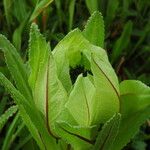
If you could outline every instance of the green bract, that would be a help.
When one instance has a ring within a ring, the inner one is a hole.
[[[9,41],[2,35],[0,35],[0,48],[4,53],[9,70],[15,82],[16,87],[0,72],[0,83],[5,87],[17,104],[21,116],[32,135],[41,149],[58,150],[67,149],[71,144],[71,148],[77,150],[86,150],[90,149],[97,150],[119,150],[123,148],[137,132],[139,127],[150,115],[150,88],[139,81],[130,80],[124,81],[119,84],[117,76],[108,59],[107,52],[103,49],[104,37],[104,25],[102,17],[99,12],[95,12],[89,20],[83,32],[78,29],[72,31],[63,39],[57,45],[51,53],[50,45],[45,39],[39,31],[37,25],[33,24],[31,25],[29,45],[29,59],[25,66],[17,51]],[[85,70],[86,74],[79,74],[76,80],[72,81],[70,70],[80,66]]]

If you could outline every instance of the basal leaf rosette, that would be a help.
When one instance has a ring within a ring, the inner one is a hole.
[[[137,132],[140,126],[150,115],[150,88],[141,82],[133,80],[127,80],[123,81],[119,84],[117,76],[108,59],[106,51],[100,47],[104,45],[104,37],[100,38],[100,35],[104,36],[104,27],[102,17],[99,12],[95,12],[89,20],[83,32],[78,29],[72,31],[59,42],[51,53],[50,45],[39,31],[39,30],[36,24],[31,25],[29,45],[29,60],[25,65],[14,46],[2,35],[0,35],[0,49],[3,50],[8,68],[15,82],[15,86],[0,72],[0,84],[4,86],[18,105],[19,112],[24,122],[39,146],[43,150],[47,149],[54,150],[68,149],[69,146],[76,150],[95,150],[99,149],[114,150],[119,150],[123,148]],[[83,68],[83,72],[81,72],[74,78],[70,75],[70,71],[80,67]]]
[[[33,98],[36,106],[41,113],[44,117],[45,122],[47,129],[51,136],[57,139],[61,139],[62,138],[69,143],[70,143],[76,148],[82,148],[86,145],[87,148],[91,147],[96,137],[96,133],[99,127],[99,125],[105,123],[109,119],[116,113],[119,112],[119,87],[118,80],[115,73],[108,60],[106,52],[101,48],[93,45],[88,41],[84,37],[79,29],[76,29],[70,33],[57,45],[52,53],[51,53],[49,45],[40,33],[36,25],[32,24],[31,28],[29,46],[29,65],[30,67],[29,84],[32,90]],[[89,73],[85,76],[81,73],[74,82],[76,82],[73,85],[69,72],[70,68],[74,68],[77,66],[81,66],[85,68]]]

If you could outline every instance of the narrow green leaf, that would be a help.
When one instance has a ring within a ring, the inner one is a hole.
[[[96,140],[96,142],[94,146],[93,150],[112,150],[112,145],[117,135],[120,123],[121,115],[119,114],[115,114],[110,120],[105,123],[101,131],[100,131]]]
[[[86,0],[85,3],[86,1],[86,5],[91,15],[95,10],[96,12],[98,9],[98,0]]]
[[[61,27],[63,22],[63,12],[61,6],[62,8],[62,1],[60,0],[54,0],[57,10],[58,19],[59,23],[59,27]]]
[[[42,0],[37,2],[40,2],[38,3],[37,3],[33,12],[30,18],[30,22],[34,20],[41,12],[53,2],[53,0]]]
[[[0,73],[0,84],[5,87],[5,88],[9,93],[13,99],[14,99],[18,106],[23,120],[28,128],[32,135],[35,139],[36,140],[38,145],[40,146],[42,150],[46,147],[49,149],[56,149],[56,146],[55,141],[49,134],[46,127],[44,118],[41,115],[37,109],[34,105],[33,103],[29,103],[21,93],[17,90],[16,89],[7,78]]]
[[[117,61],[123,52],[123,49],[124,51],[127,47],[130,41],[131,34],[132,30],[132,23],[133,22],[129,21],[125,24],[124,29],[121,35],[121,36],[116,42],[114,45],[112,53],[111,62],[113,63]],[[126,49],[125,53],[127,51]]]
[[[74,12],[75,8],[75,0],[71,0],[69,4],[69,31],[72,29],[73,21]]]
[[[12,16],[11,12],[12,8],[11,10],[13,3],[13,1],[11,0],[3,0],[4,9],[7,22],[9,26],[10,26],[10,25],[12,21]]]
[[[29,13],[31,14],[31,12],[28,8],[29,6],[27,1],[25,0],[20,0],[22,1],[18,0],[14,0],[16,1],[13,1],[13,8],[14,9],[10,10],[14,12],[12,13],[20,24],[22,24],[26,19]]]
[[[12,106],[8,108],[0,117],[0,132],[10,117],[12,117],[17,111],[18,107],[16,106]]]
[[[37,147],[37,145],[35,145],[33,146],[32,144],[33,144],[33,140],[32,140],[32,137],[31,134],[29,133],[29,135],[23,138],[24,139],[19,142],[19,144],[17,144],[17,146],[15,147],[15,150],[20,150],[22,147],[26,147],[26,143],[28,146],[29,142],[31,142],[30,146],[29,146],[30,148],[32,147],[32,150],[35,150],[35,147]],[[32,145],[32,146],[31,146]]]
[[[114,1],[110,0],[109,0],[107,6],[106,15],[106,19],[105,20],[107,28],[109,25],[110,27],[110,25],[114,18],[115,18],[119,3],[119,0],[112,0]]]
[[[19,105],[23,103],[27,105],[27,104],[31,104],[29,102],[25,100],[24,96],[17,90],[7,78],[0,72],[0,84],[1,86],[2,84],[3,88],[4,86],[7,91],[8,93],[9,91],[9,93],[15,101],[17,105]]]
[[[24,28],[28,20],[28,18],[29,14],[26,14],[27,16],[26,15],[23,21],[23,23],[22,21],[18,28],[16,28],[13,34],[13,43],[17,50],[20,50],[21,49],[21,45],[22,37],[21,36]]]
[[[27,71],[24,64],[23,63],[23,62],[17,51],[13,45],[2,35],[0,35],[0,48],[4,53],[7,65],[10,72],[15,82],[17,87],[20,91],[29,101],[33,99],[32,98],[30,90],[28,83],[28,80]]]
[[[32,121],[30,117],[27,113],[25,109],[21,104],[19,108],[21,115],[21,116],[23,120],[29,131],[33,137],[36,141],[40,148],[43,150],[45,149],[45,146],[43,142],[42,143],[41,134],[40,136],[39,132],[37,128]]]
[[[25,112],[23,105],[22,107],[22,103],[25,107],[25,105],[30,106],[32,105],[27,105],[26,102],[27,102],[24,98],[15,88],[7,78],[0,73],[0,84],[5,87],[8,92],[9,92],[12,97],[18,105],[20,111],[23,118],[22,118],[29,129],[33,136],[37,141],[39,144],[39,146],[41,142],[40,141],[40,140],[37,130],[33,124],[29,117],[25,117],[29,115],[26,114],[26,110]]]
[[[10,124],[7,132],[6,133],[3,143],[2,148],[0,149],[5,150],[11,149],[10,148],[10,147],[13,141],[13,138],[12,138],[16,128],[18,127],[18,124],[20,120],[19,113],[17,113],[14,118],[12,122]]]
[[[94,12],[91,16],[87,22],[87,23],[84,30],[83,29],[83,34],[86,38],[88,40],[93,44],[99,46],[103,48],[104,46],[104,23],[103,18],[101,13],[97,11],[98,12]]]
[[[4,95],[1,99],[0,102],[0,117],[2,115],[4,111],[7,104],[7,99],[8,101],[9,97]]]

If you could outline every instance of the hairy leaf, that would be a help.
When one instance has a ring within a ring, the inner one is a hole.
[[[18,108],[18,107],[14,105],[14,106],[9,107],[0,117],[0,132],[4,126],[9,118],[11,117],[17,112]]]
[[[29,61],[31,68],[31,72],[29,80],[31,86],[33,91],[33,97],[36,105],[38,109],[42,112],[46,119],[46,123],[48,130],[51,135],[53,135],[52,131],[54,127],[54,123],[57,118],[60,114],[67,100],[67,94],[57,76],[57,72],[55,62],[51,53],[49,46],[46,42],[46,41],[40,33],[36,25],[32,23],[30,38],[30,46]]]
[[[0,35],[0,49],[2,49],[4,53],[7,65],[10,72],[15,82],[17,87],[20,91],[26,98],[26,99],[30,101],[31,100],[32,100],[31,92],[28,84],[28,80],[27,71],[24,64],[23,63],[22,59],[21,58],[17,52],[14,46],[2,35]]]
[[[103,48],[104,46],[104,23],[103,19],[102,14],[97,11],[93,13],[87,22],[87,23],[84,30],[83,29],[83,34],[86,38],[88,40],[93,44],[99,46]]]
[[[32,90],[34,100],[36,105],[40,111],[44,114],[46,113],[46,92],[47,73],[48,59],[49,59],[50,49],[49,43],[46,43],[46,39],[41,35],[37,26],[38,25],[32,24],[30,33],[29,48],[29,63],[31,68],[31,72],[29,78],[29,83]]]
[[[40,147],[41,145],[41,143],[40,138],[38,134],[38,132],[36,128],[33,124],[29,117],[25,117],[28,116],[23,106],[22,107],[22,103],[24,106],[27,105],[27,107],[31,105],[28,105],[25,99],[15,88],[7,78],[0,73],[0,84],[4,86],[9,93],[18,105],[19,109],[20,113],[21,111],[21,116],[24,118],[22,118],[29,129],[34,138],[36,139],[39,144]]]
[[[36,108],[33,103],[29,103],[21,93],[17,90],[15,88],[7,78],[0,73],[0,84],[6,88],[6,89],[17,104],[20,111],[21,116],[32,135],[35,139],[37,142],[37,144],[42,148],[40,149],[45,149],[44,147],[55,149],[56,149],[56,145],[54,141],[50,135],[49,134],[46,127],[44,120],[41,115],[40,115],[38,110]]]

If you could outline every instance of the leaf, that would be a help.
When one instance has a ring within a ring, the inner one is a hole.
[[[86,1],[86,5],[91,15],[95,10],[96,12],[98,9],[98,0],[86,0],[85,3]]]
[[[33,12],[30,18],[30,22],[32,22],[39,14],[53,2],[53,0],[42,0],[40,1],[38,2],[40,3],[37,3]]]
[[[22,103],[25,107],[25,105],[30,106],[32,105],[29,105],[25,102],[27,102],[24,98],[15,88],[7,78],[0,73],[0,84],[6,88],[6,89],[18,105],[19,109],[20,113],[21,111],[22,118],[29,129],[34,138],[36,139],[40,146],[40,144],[41,144],[39,135],[38,134],[36,127],[35,127],[29,117],[28,118],[25,116],[29,116],[26,113],[26,112],[23,106],[22,107]],[[29,108],[30,110],[30,107]]]
[[[101,51],[101,48],[93,45],[83,36],[81,31],[78,29],[76,29],[72,31],[62,39],[54,49],[53,52],[52,51],[55,61],[56,61],[58,78],[59,78],[66,90],[70,92],[72,85],[69,73],[69,67],[75,68],[77,66],[81,66],[88,70],[90,70],[91,52],[94,51]]]
[[[147,146],[146,142],[140,140],[136,140],[132,142],[132,147],[136,150],[145,150]]]
[[[84,30],[83,29],[83,34],[86,38],[88,40],[93,44],[99,46],[103,48],[104,46],[104,23],[102,15],[100,12],[97,11],[93,13],[87,22],[87,23]]]
[[[6,20],[9,27],[12,22],[12,16],[11,11],[12,9],[11,8],[13,4],[14,3],[10,0],[3,0],[4,10],[5,12]]]
[[[54,132],[52,131],[55,127],[55,123],[57,119],[61,113],[64,108],[65,103],[68,101],[67,93],[64,88],[62,84],[59,80],[57,75],[56,66],[56,65],[52,56],[52,54],[49,59],[48,69],[47,72],[46,95],[46,121],[48,125],[49,132]]]
[[[10,11],[13,11],[13,14],[19,23],[20,24],[21,24],[26,21],[24,20],[28,20],[26,19],[30,12],[31,15],[31,11],[28,9],[28,5],[26,4],[28,4],[26,0],[21,0],[23,1],[18,0],[14,0],[16,1],[13,1],[13,9]]]
[[[81,38],[79,34],[80,33],[82,33],[77,29],[72,31],[60,41],[54,49],[53,51],[53,55],[56,62],[57,70],[58,77],[62,83],[64,87],[67,91],[71,91],[70,90],[72,86],[72,85],[69,73],[69,65],[73,67],[80,62],[81,58],[81,54],[79,53],[78,52],[79,48],[81,45]],[[79,46],[76,44],[77,42],[79,45]]]
[[[6,61],[6,63],[11,74],[15,82],[17,87],[20,91],[29,101],[33,99],[32,98],[30,90],[28,83],[28,78],[27,71],[24,64],[23,63],[22,59],[21,58],[17,52],[14,46],[2,35],[0,35],[0,48],[4,53]]]
[[[52,131],[54,127],[54,123],[57,118],[60,114],[68,98],[67,99],[67,94],[57,76],[57,72],[55,63],[50,50],[49,43],[47,45],[46,41],[40,33],[37,26],[33,23],[31,27],[30,42],[30,46],[29,61],[31,68],[31,73],[29,78],[29,82],[33,92],[33,97],[36,105],[38,109],[42,112],[45,117],[47,126],[48,129],[50,134],[53,135]]]
[[[84,139],[92,143],[93,141],[94,143],[94,140],[97,134],[97,129],[98,129],[96,125],[94,126],[86,126],[88,127],[82,126],[78,126],[70,125],[69,123],[62,121],[57,121],[58,126],[63,129],[75,135],[75,134],[80,137],[82,138],[83,136],[83,139],[86,138]]]
[[[6,95],[2,96],[1,100],[0,101],[0,117],[2,115],[4,111],[7,104],[8,96],[4,96]]]
[[[146,85],[139,81],[133,80],[126,80],[120,83],[121,100],[121,113],[125,116],[123,117],[128,117],[128,115],[130,116],[136,112],[145,108],[150,105],[150,87],[146,86]],[[129,107],[126,107],[127,106]]]
[[[23,23],[22,21],[18,28],[16,28],[13,34],[13,43],[16,48],[16,49],[20,50],[21,49],[21,45],[22,37],[21,36],[24,28],[28,20],[29,15],[27,15],[24,19]]]
[[[68,34],[56,47],[53,52],[54,58],[56,61],[58,72],[58,78],[61,73],[64,68],[63,64],[64,64],[68,63],[67,58],[69,60],[69,64],[68,69],[69,71],[69,66],[73,67],[74,68],[76,66],[81,65],[85,67],[86,64],[88,64],[87,68],[91,69],[91,70],[94,75],[94,84],[96,85],[96,89],[95,96],[93,97],[91,109],[92,115],[91,113],[92,119],[91,123],[96,124],[104,121],[104,122],[114,115],[114,113],[118,112],[119,110],[119,85],[117,77],[112,67],[109,62],[106,52],[106,51],[99,47],[93,45],[86,40],[83,36],[80,31],[76,29]],[[91,53],[93,53],[95,62],[97,63],[92,63],[90,62],[94,59],[91,59]],[[84,57],[88,63],[82,62]],[[62,79],[59,80],[63,81]]]
[[[57,122],[56,127],[58,128],[56,129],[58,134],[59,135],[69,144],[71,144],[74,149],[84,150],[91,149],[93,145],[92,146],[92,141],[90,139],[86,138],[88,135],[88,137],[90,136],[91,138],[91,131],[95,129],[93,126],[93,128],[91,127],[84,127],[76,126],[72,126],[64,122]],[[86,137],[84,137],[85,135]]]
[[[9,107],[0,117],[0,132],[10,117],[12,117],[17,111],[18,107],[14,105],[14,106]]]
[[[20,122],[19,113],[17,113],[11,122],[10,121],[9,127],[6,133],[2,146],[1,150],[6,150],[10,149],[11,144],[13,143],[14,137],[14,133],[16,129],[17,127],[18,129],[19,120]]]
[[[140,126],[141,125],[142,125],[147,118],[150,117],[150,88],[142,83],[143,82],[131,80],[129,80],[121,82],[120,86],[121,96],[121,106],[122,120],[120,126],[119,132],[116,139],[114,144],[113,145],[113,149],[115,150],[119,150],[123,148],[134,136],[138,131]]]
[[[29,84],[32,90],[33,96],[33,98],[38,109],[44,114],[45,114],[46,110],[45,111],[46,101],[46,92],[47,72],[48,61],[49,57],[50,49],[49,43],[46,43],[46,39],[41,35],[38,28],[36,24],[32,24],[31,27],[29,45],[29,63],[31,70],[31,72],[29,76]]]
[[[62,83],[65,89],[66,89],[69,93],[72,86],[72,85],[69,72],[69,67],[75,68],[75,67],[80,65],[85,67],[85,69],[90,70],[90,61],[91,49],[99,49],[98,47],[94,47],[88,40],[86,40],[79,29],[75,29],[65,36],[57,45],[54,49],[52,53],[56,62],[57,70],[58,77]]]
[[[111,23],[116,16],[117,8],[118,10],[119,0],[112,0],[114,1],[110,0],[109,0],[107,6],[106,15],[106,19],[105,20],[107,28],[109,26],[110,26]]]
[[[76,65],[80,64],[81,56],[80,51],[81,47],[85,41],[85,40],[82,35],[80,30],[78,29],[76,29],[72,31],[67,34],[57,45],[54,49],[53,51],[54,59],[56,60],[56,64],[60,64],[58,66],[58,71],[59,69],[58,76],[60,73],[61,70],[62,72],[63,65],[66,65],[62,62],[66,61],[65,62],[69,61],[69,65],[74,68]],[[61,58],[66,58],[65,60],[59,59]],[[57,62],[60,61],[60,63]]]
[[[96,90],[94,97],[92,101],[93,102],[92,105],[93,111],[92,109],[93,115],[92,113],[93,123],[95,124],[104,122],[110,118],[117,112],[119,111],[120,107],[120,96],[118,79],[113,69],[108,60],[106,52],[102,49],[99,49],[99,51],[92,51],[92,58],[91,67],[94,78],[94,83]]]
[[[150,107],[147,107],[137,112],[130,116],[127,117],[129,118],[122,119],[121,123],[120,124],[120,128],[117,136],[114,143],[113,144],[112,149],[115,150],[119,150],[121,149],[129,143],[130,141],[135,135],[138,131],[141,124],[142,125],[147,118],[150,117]]]
[[[94,146],[93,150],[112,150],[112,148],[111,147],[115,139],[118,132],[119,127],[120,123],[121,115],[119,114],[115,114],[112,118],[105,123],[101,131],[100,131],[96,140],[96,142]]]
[[[123,52],[123,49],[124,51],[127,47],[130,41],[131,34],[132,30],[132,23],[133,22],[129,21],[125,24],[124,29],[119,39],[115,42],[112,53],[111,61],[112,63],[116,62]]]
[[[43,142],[42,143],[41,135],[40,135],[38,130],[34,123],[32,121],[30,117],[27,113],[24,107],[21,105],[19,108],[21,115],[21,116],[23,120],[23,121],[27,127],[29,131],[33,137],[36,141],[39,147],[44,150],[45,148],[44,149],[45,146]]]
[[[45,125],[45,122],[41,115],[34,105],[34,103],[29,103],[21,93],[17,90],[15,88],[7,78],[0,73],[0,84],[5,87],[5,88],[9,93],[13,99],[14,99],[18,106],[21,115],[23,120],[34,138],[37,142],[41,149],[45,149],[46,146],[48,149],[53,148],[51,149],[56,149],[56,145],[54,140],[49,134]]]
[[[56,0],[54,1],[56,6],[57,12],[58,17],[59,27],[61,27],[63,22],[63,12],[61,6],[62,8],[62,1],[60,0]]]
[[[75,7],[75,0],[71,0],[69,4],[69,32],[72,28],[73,22],[74,11]]]
[[[75,83],[74,87],[71,92],[69,98],[68,102],[66,103],[66,107],[67,109],[76,121],[77,122],[79,126],[84,126],[86,127],[90,125],[91,123],[91,103],[95,90],[94,86],[88,78],[89,77],[84,77],[81,75],[79,75]],[[89,90],[90,88],[90,92]]]

